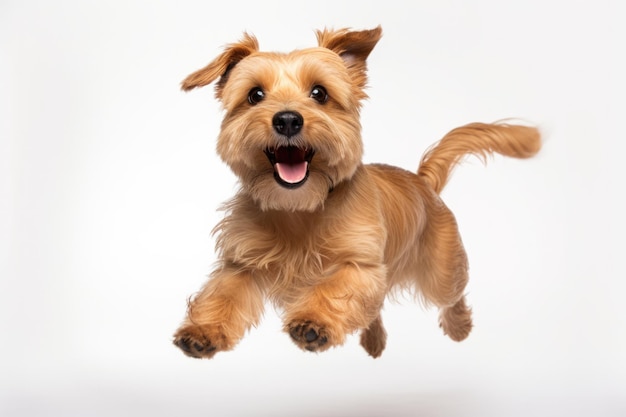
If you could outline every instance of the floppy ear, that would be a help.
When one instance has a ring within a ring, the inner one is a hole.
[[[350,31],[349,29],[331,30],[326,29],[317,32],[318,45],[331,50],[335,52],[345,60],[347,67],[356,67],[363,70],[366,70],[365,63],[367,58],[375,46],[382,36],[382,28],[379,26],[373,29],[361,31]]]
[[[255,37],[245,33],[241,41],[229,45],[225,48],[224,52],[205,67],[189,75],[181,84],[181,89],[187,91],[199,87],[205,86],[220,78],[216,85],[216,96],[220,99],[223,87],[227,80],[229,73],[235,65],[247,56],[258,51],[258,43]]]

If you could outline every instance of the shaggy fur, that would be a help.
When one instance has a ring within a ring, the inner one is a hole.
[[[232,349],[250,328],[258,323],[268,298],[283,312],[284,329],[298,346],[309,351],[322,351],[345,342],[346,336],[360,330],[362,347],[375,358],[385,349],[386,335],[379,313],[387,294],[395,288],[415,290],[424,301],[439,307],[442,331],[455,341],[466,339],[472,327],[471,312],[464,297],[469,267],[454,216],[438,196],[454,167],[467,153],[484,157],[493,152],[522,159],[534,155],[540,149],[540,135],[535,128],[515,125],[473,123],[453,130],[426,152],[416,174],[387,165],[363,165],[359,114],[366,84],[366,59],[382,35],[380,27],[366,31],[326,30],[317,32],[319,46],[285,54],[259,51],[257,40],[247,33],[240,42],[229,45],[212,63],[187,77],[181,85],[185,91],[215,82],[217,98],[222,102],[225,114],[217,143],[217,153],[240,179],[241,189],[225,206],[226,216],[215,228],[220,262],[207,283],[189,303],[187,316],[174,337],[174,343],[189,356],[208,359],[218,352]]]

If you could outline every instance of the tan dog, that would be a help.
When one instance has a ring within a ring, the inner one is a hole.
[[[471,314],[464,297],[468,264],[454,216],[438,196],[453,168],[466,153],[484,157],[493,152],[522,159],[533,155],[541,148],[538,130],[524,126],[476,123],[454,129],[424,155],[417,174],[387,165],[363,165],[359,113],[366,83],[366,59],[382,35],[380,27],[367,31],[327,30],[317,32],[319,47],[284,53],[260,52],[255,38],[246,34],[241,42],[229,45],[211,64],[187,77],[182,84],[184,91],[216,82],[216,96],[223,104],[225,113],[216,151],[240,179],[241,189],[225,207],[227,215],[216,227],[219,264],[208,282],[189,303],[187,317],[175,335],[174,343],[190,356],[211,358],[217,352],[232,349],[250,328],[258,323],[268,298],[283,311],[284,328],[299,347],[313,352],[343,344],[347,335],[361,330],[361,344],[370,355],[377,358],[385,348],[386,336],[379,313],[387,294],[395,288],[414,290],[424,301],[440,308],[440,324],[446,334],[455,341],[466,339],[472,327]]]

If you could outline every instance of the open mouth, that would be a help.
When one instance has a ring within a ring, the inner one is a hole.
[[[274,168],[274,177],[279,184],[287,188],[297,188],[306,182],[309,172],[309,165],[314,154],[314,150],[307,148],[303,148],[292,146],[281,146],[274,148],[266,148],[265,153],[272,164]]]

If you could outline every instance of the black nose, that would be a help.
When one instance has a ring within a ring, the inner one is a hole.
[[[275,114],[272,121],[274,129],[280,134],[285,136],[289,138],[299,133],[303,125],[303,118],[298,112],[290,111],[283,111]]]

